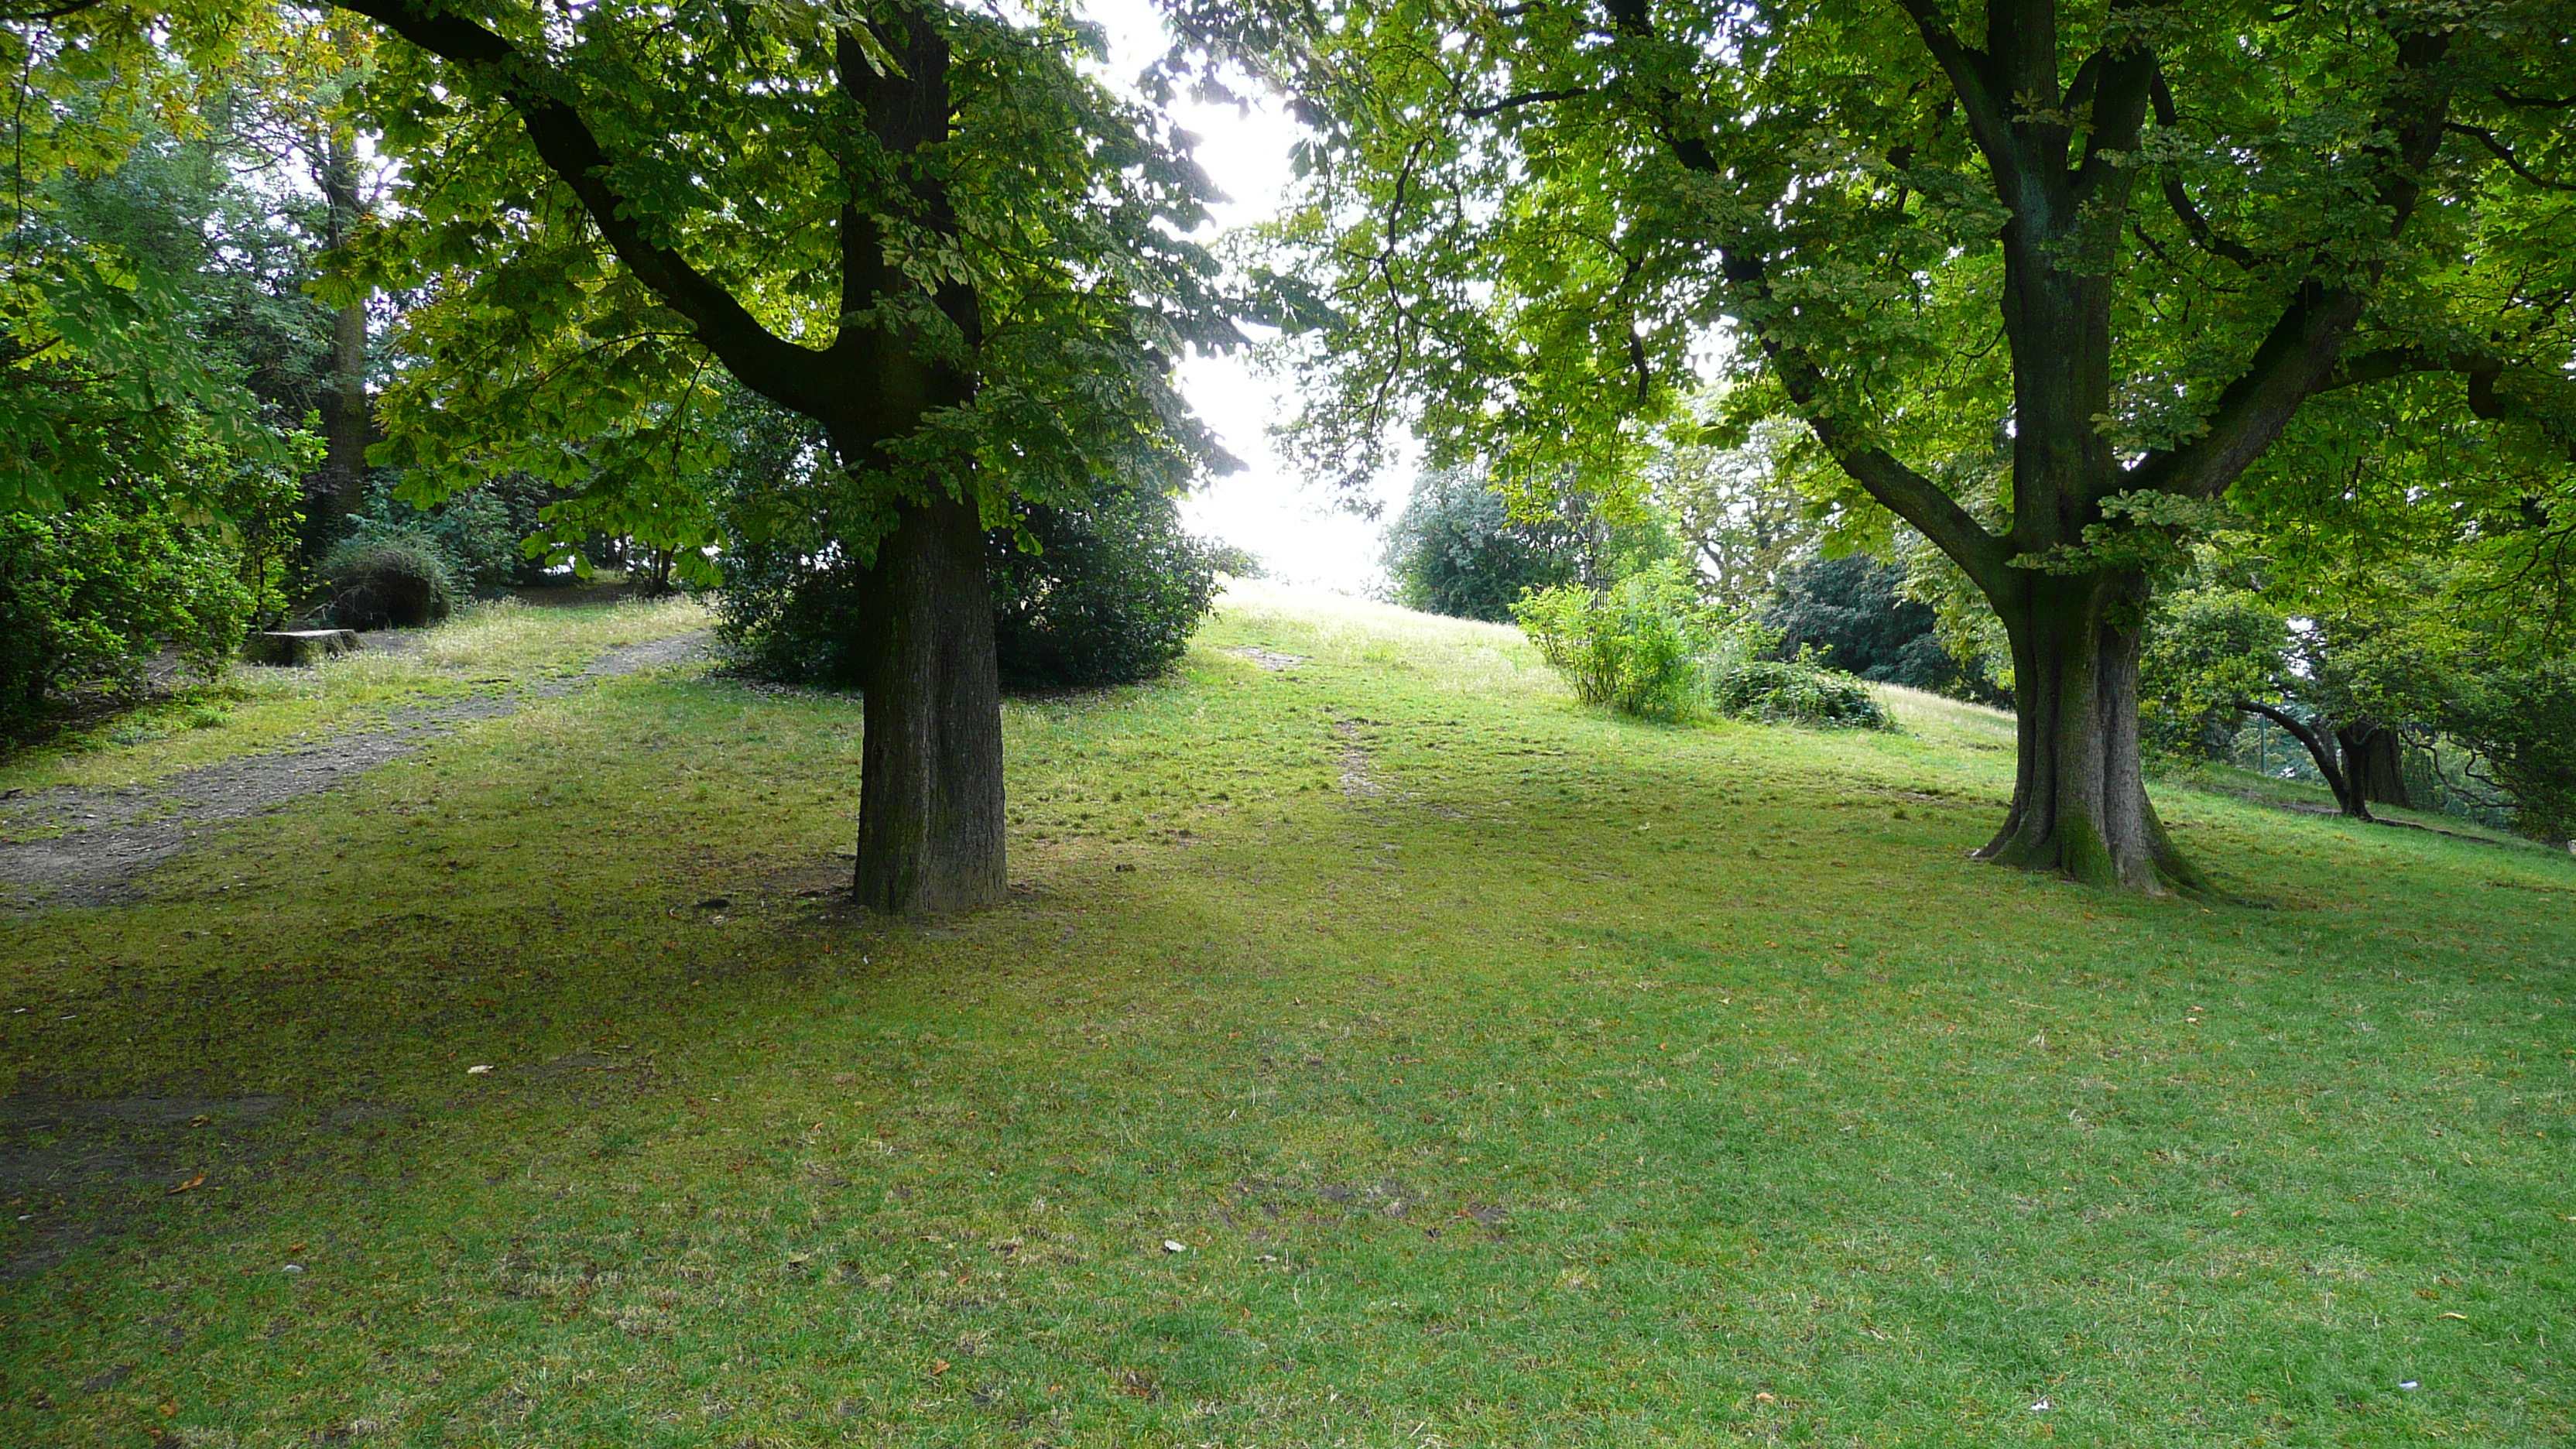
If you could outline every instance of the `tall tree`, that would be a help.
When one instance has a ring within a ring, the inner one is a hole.
[[[326,258],[337,257],[363,228],[387,179],[385,166],[356,127],[351,94],[364,84],[371,68],[373,27],[344,13],[321,25],[285,25],[240,75],[241,141],[273,166],[295,168],[321,198],[313,218],[315,241]],[[316,538],[334,539],[364,501],[367,479],[366,451],[376,434],[370,385],[370,297],[365,288],[341,286],[332,311],[323,388],[317,398],[324,448],[321,467],[308,483],[309,510]]]
[[[1280,229],[1282,291],[1314,294],[1313,364],[1335,387],[1303,422],[1322,453],[1364,470],[1379,432],[1408,413],[1438,458],[1581,463],[1615,483],[1640,428],[1670,408],[1712,330],[1732,339],[1739,411],[1781,410],[1804,420],[1855,492],[1911,523],[1973,581],[2009,633],[2021,746],[2014,802],[1981,857],[2146,892],[2198,885],[2143,789],[2135,714],[2141,622],[2177,535],[2265,472],[2267,451],[2322,394],[2470,419],[2508,446],[2563,463],[2576,436],[2576,307],[2566,236],[2576,232],[2576,60],[2557,0],[2345,0],[2280,8],[2225,0],[1525,0],[1341,0],[1316,7],[1180,9],[1188,36],[1270,72],[1318,125],[1303,208]]]
[[[1218,455],[1168,385],[1179,348],[1237,340],[1211,288],[1213,262],[1191,241],[1211,191],[1180,135],[1083,76],[1100,40],[1056,3],[1030,7],[1021,18],[923,0],[610,3],[560,11],[537,3],[341,0],[404,43],[381,47],[367,97],[389,152],[404,158],[403,215],[379,231],[367,283],[416,287],[430,300],[406,317],[403,342],[421,361],[380,400],[392,457],[432,487],[515,467],[585,489],[579,506],[651,517],[704,442],[691,418],[715,403],[710,367],[824,427],[841,462],[837,547],[866,562],[862,808],[854,886],[861,902],[888,911],[943,911],[994,902],[1005,893],[1000,722],[984,535],[1013,497],[1074,497],[1107,472],[1173,488]]]

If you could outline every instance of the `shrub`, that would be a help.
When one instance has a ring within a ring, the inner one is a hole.
[[[332,548],[317,569],[330,591],[330,614],[337,625],[347,628],[420,627],[447,617],[456,600],[455,582],[434,540],[414,535],[392,535],[372,539],[355,537]]]
[[[989,568],[1002,679],[1011,688],[1095,686],[1139,681],[1163,673],[1186,651],[1189,638],[1212,605],[1215,569],[1206,546],[1181,529],[1176,500],[1158,491],[1112,484],[1077,507],[1024,506],[1017,532],[1040,546],[1031,553],[1007,530],[990,534]]]
[[[1789,661],[1759,659],[1745,661],[1714,672],[1710,685],[1711,703],[1721,713],[1734,718],[1826,728],[1893,729],[1893,720],[1856,676],[1822,667],[1804,659]]]
[[[1783,568],[1764,618],[1782,634],[1775,658],[1794,659],[1810,647],[1836,668],[1870,681],[1893,683],[1997,703],[2003,696],[1974,661],[1962,664],[1941,644],[1935,609],[1900,593],[1909,576],[1905,567],[1856,554],[1834,559],[1813,558]]]
[[[1181,529],[1176,501],[1157,491],[1112,483],[1079,506],[1020,505],[1015,528],[991,533],[988,558],[1000,669],[1004,685],[1018,689],[1131,683],[1162,673],[1180,656],[1214,597],[1214,570],[1204,546]],[[771,537],[733,541],[724,556],[718,630],[748,673],[788,683],[848,688],[859,683],[858,630],[861,571],[829,545]],[[1019,545],[1022,536],[1039,547],[1033,553]]]
[[[515,583],[533,583],[543,576],[543,563],[527,556],[522,542],[543,529],[539,511],[561,492],[523,474],[508,475],[424,509],[395,496],[401,472],[381,469],[371,477],[364,506],[350,516],[347,544],[405,543],[429,549],[444,566],[453,594],[494,594]]]
[[[87,685],[128,691],[142,684],[145,665],[165,647],[176,649],[193,671],[210,678],[220,671],[264,601],[265,569],[247,569],[238,531],[210,523],[188,523],[156,508],[99,502],[58,514],[0,513],[0,737],[17,738],[43,713],[48,696]]]
[[[1699,692],[1700,657],[1719,645],[1725,631],[1700,601],[1681,565],[1667,560],[1634,573],[1602,591],[1567,584],[1531,591],[1511,607],[1514,615],[1545,661],[1567,678],[1580,701],[1642,716],[1676,718],[1689,714]]]

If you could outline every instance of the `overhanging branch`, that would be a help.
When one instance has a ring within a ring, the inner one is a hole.
[[[1462,107],[1462,115],[1469,119],[1485,119],[1509,111],[1532,105],[1552,103],[1580,97],[1591,93],[1591,87],[1572,87],[1559,89],[1530,90],[1503,97],[1492,102]]]
[[[607,178],[610,159],[581,114],[534,83],[551,68],[476,21],[414,0],[334,0],[339,7],[372,19],[412,44],[459,67],[511,107],[546,166],[572,191],[622,262],[667,305],[690,322],[696,339],[711,350],[739,380],[780,404],[813,415],[830,404],[822,394],[816,354],[771,334],[733,295],[671,248],[646,238],[631,203]]]
[[[2204,249],[2250,271],[2257,265],[2257,258],[2250,248],[2218,234],[2193,202],[2179,177],[2168,174],[2163,183],[2163,193],[2169,205],[2193,241]],[[2159,68],[2152,85],[2152,98],[2158,126],[2167,130],[2179,126],[2178,109],[2168,83]]]
[[[2180,448],[2152,452],[2129,471],[2128,486],[2212,498],[2229,486],[2280,434],[2298,408],[2332,372],[2378,278],[2382,264],[2373,261],[2360,282],[2312,280],[2299,287],[2242,372],[2222,392],[2201,436]],[[2415,32],[2397,36],[2398,72],[2380,108],[2380,125],[2395,138],[2395,146],[2371,148],[2381,165],[2375,196],[2390,218],[2388,236],[2403,232],[2421,195],[2420,177],[2439,149],[2451,95],[2438,70],[2453,40],[2449,32]]]
[[[2551,190],[2576,192],[2576,185],[2545,178],[2530,170],[2516,156],[2492,131],[2458,122],[2449,122],[2445,128],[2450,133],[2464,135],[2475,139],[2518,176],[2536,186]]]

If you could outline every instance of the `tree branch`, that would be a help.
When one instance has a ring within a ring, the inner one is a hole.
[[[1531,105],[1550,103],[1580,97],[1591,93],[1592,87],[1573,87],[1560,89],[1526,91],[1504,97],[1492,102],[1462,107],[1462,115],[1469,119],[1484,119],[1511,110]]]
[[[1953,559],[1993,599],[2009,598],[2020,582],[2005,542],[1986,529],[1948,493],[1880,447],[1864,445],[1823,407],[1829,385],[1821,370],[1803,350],[1783,342],[1757,319],[1746,320],[1799,414],[1831,456],[1870,496],[1916,528]],[[1723,271],[1730,282],[1759,296],[1767,296],[1767,263],[1763,258],[1722,252]]]
[[[2519,177],[2536,186],[2551,190],[2576,192],[2576,184],[2549,180],[2529,170],[2491,131],[2457,122],[2448,122],[2444,128],[2449,132],[2468,136],[2479,141]]]
[[[2082,160],[2072,183],[2079,201],[2093,197],[2109,178],[2124,172],[2136,154],[2152,91],[2162,83],[2161,67],[2153,50],[2136,44],[2115,55],[2097,51],[2079,71],[2078,83],[2091,93],[2090,128]],[[2065,108],[2071,112],[2076,105],[2072,88]]]
[[[2467,380],[2467,401],[2472,414],[2486,421],[2522,423],[2535,427],[2565,449],[2571,461],[2576,461],[2576,383],[2544,367],[2516,366],[2500,355],[2480,350],[2450,352],[2403,346],[2378,349],[2342,359],[2311,391],[2320,394],[2409,375],[2456,372]],[[2531,394],[2554,389],[2563,395],[2554,404]]]
[[[1964,44],[1950,27],[1936,0],[1897,0],[1915,24],[1927,48],[1960,99],[1972,132],[1995,175],[1997,189],[2007,195],[2019,183],[2019,160],[2004,99],[1997,94],[1990,57]]]
[[[2256,268],[2258,260],[2250,248],[2217,234],[2192,200],[2179,177],[2168,174],[2163,182],[2163,194],[2188,235],[2202,248],[2247,270]],[[2160,128],[2173,129],[2179,126],[2178,108],[2160,66],[2152,83],[2152,97],[2157,124]]]
[[[537,82],[554,77],[549,66],[473,20],[432,7],[436,0],[334,0],[342,8],[372,19],[418,47],[456,65],[471,79],[487,87],[517,113],[530,141],[551,171],[572,191],[622,262],[667,305],[690,322],[695,337],[747,385],[782,405],[813,416],[829,405],[816,354],[770,333],[732,294],[669,247],[647,238],[632,203],[608,178],[610,159],[584,119],[569,105],[547,93]]]
[[[2282,726],[2305,746],[2344,813],[2362,820],[2371,820],[2366,806],[2353,792],[2331,748],[2316,729],[2280,708],[2241,698],[2234,702],[2240,710],[2259,714]]]
[[[2153,451],[2130,471],[2130,487],[2155,489],[2187,496],[2212,497],[2223,491],[2278,437],[2300,405],[2332,371],[2384,265],[2373,260],[2361,282],[2311,280],[2300,287],[2237,378],[2221,393],[2203,434],[2181,448]],[[2397,138],[2394,148],[2372,148],[2383,166],[2375,197],[2390,216],[2389,237],[2404,231],[2421,193],[2421,172],[2439,149],[2450,95],[2437,70],[2452,41],[2447,32],[2417,32],[2398,36],[2398,76],[2379,111],[2383,127]]]

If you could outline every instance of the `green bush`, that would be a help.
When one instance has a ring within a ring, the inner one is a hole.
[[[1179,658],[1214,597],[1214,571],[1205,546],[1182,531],[1175,500],[1156,491],[1109,483],[1081,506],[1021,505],[1016,527],[989,535],[989,569],[1001,679],[1010,688],[1086,687],[1135,682],[1160,674]],[[828,543],[773,535],[735,540],[723,557],[718,632],[751,674],[788,683],[849,688],[860,681],[857,620],[863,572]],[[1034,553],[1019,545],[1022,536],[1039,547]]]
[[[2443,731],[2481,757],[2475,772],[2510,795],[2515,829],[2539,839],[2566,840],[2576,836],[2576,660],[2550,659],[2533,666],[2461,672],[2442,710]]]
[[[394,535],[375,538],[351,538],[326,553],[317,570],[329,590],[332,622],[343,628],[421,627],[447,617],[456,603],[456,584],[435,540],[415,535]]]
[[[561,492],[524,475],[508,475],[424,509],[395,496],[402,473],[388,468],[372,475],[363,506],[349,517],[348,544],[404,543],[426,548],[440,560],[455,595],[490,595],[507,589],[512,583],[534,583],[543,576],[542,562],[528,556],[522,543],[544,527],[539,512]]]
[[[1566,677],[1580,701],[1646,717],[1677,718],[1689,715],[1698,697],[1702,656],[1720,645],[1726,631],[1703,605],[1682,566],[1666,560],[1623,578],[1604,591],[1563,584],[1525,593],[1511,611],[1547,663]]]
[[[1712,706],[1720,713],[1733,718],[1825,728],[1893,729],[1893,720],[1857,677],[1805,661],[1756,660],[1743,661],[1712,672],[1709,689]]]
[[[1007,530],[990,534],[988,574],[994,599],[996,637],[1003,682],[1012,688],[1089,687],[1140,681],[1163,673],[1187,650],[1189,638],[1212,606],[1215,569],[1206,546],[1181,529],[1176,500],[1158,491],[1109,485],[1079,507],[1024,506],[1018,532],[1040,547],[1031,553]]]
[[[238,531],[214,524],[184,522],[163,510],[97,502],[59,514],[0,513],[0,737],[18,739],[44,711],[48,697],[86,685],[128,692],[143,683],[145,665],[165,647],[175,649],[193,671],[210,678],[218,673],[261,608],[269,579],[247,566]]]

